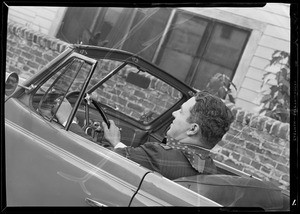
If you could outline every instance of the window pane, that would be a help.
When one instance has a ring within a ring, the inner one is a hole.
[[[208,83],[213,76],[217,73],[219,73],[227,75],[229,77],[231,77],[231,75],[233,72],[233,71],[222,66],[217,65],[207,61],[203,60],[200,64],[197,70],[196,75],[192,84],[193,86],[194,87],[201,90],[205,90]]]
[[[57,72],[50,78],[46,82],[41,85],[37,91],[33,96],[32,103],[33,107],[46,118],[51,119],[54,115],[52,111],[54,106],[57,104],[55,100],[60,97],[64,96],[68,93],[74,91],[80,91],[85,81],[87,76],[91,69],[91,65],[88,64],[81,60],[75,59],[69,62],[61,68],[59,68]]]
[[[183,81],[185,81],[187,75],[193,62],[193,60],[196,55],[208,23],[201,19],[197,19],[189,14],[182,14],[178,14],[174,23],[171,27],[169,34],[168,39],[164,47],[163,53],[160,60],[159,65],[162,68],[172,75]]]
[[[178,17],[177,17],[175,22],[171,29],[171,34],[168,42],[166,46],[168,48],[194,56],[196,53],[203,35],[207,25],[207,22],[204,21],[199,19],[194,19],[191,15],[185,14],[178,14]]]
[[[164,54],[161,59],[160,67],[168,72],[180,80],[184,81],[188,71],[189,71],[189,69],[193,60],[193,57],[187,54],[179,52],[175,50],[166,49],[164,52]]]
[[[248,32],[243,31],[234,27],[220,24],[216,24],[209,42],[207,47],[205,51],[204,58],[209,61],[216,64],[222,65],[230,69],[235,69],[238,62],[244,46],[248,36]]]
[[[171,10],[166,8],[153,8],[147,9],[138,9],[136,16],[131,27],[131,32],[128,36],[124,44],[123,49],[130,52],[140,54],[138,55],[142,57],[150,61],[151,61],[154,55],[167,23]]]
[[[158,79],[147,72],[140,69],[133,65],[127,65],[118,72],[118,73],[114,75],[93,92],[92,91],[92,96],[97,99],[100,103],[111,107],[115,111],[114,115],[120,113],[144,124],[148,124],[162,114],[176,103],[182,98],[182,94],[177,90],[166,83]],[[104,74],[108,74],[111,70],[121,64],[122,62],[110,60],[101,60],[102,64],[105,62],[105,64],[110,66],[104,66],[96,69],[92,77],[94,85],[103,78]],[[141,80],[148,84],[141,84]]]
[[[62,25],[57,35],[57,38],[61,39],[69,43],[78,43],[82,40],[83,34],[84,31],[88,31],[92,30],[90,28],[96,15],[98,10],[100,10],[98,8],[88,7],[69,7],[67,11],[62,23]]]

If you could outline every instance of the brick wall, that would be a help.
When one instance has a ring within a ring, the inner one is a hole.
[[[250,113],[229,103],[227,104],[237,117],[229,131],[224,137],[222,141],[213,149],[214,158],[228,165],[262,179],[271,181],[281,188],[286,190],[290,190],[290,177],[289,168],[290,164],[289,155],[290,151],[289,138],[290,128],[289,124],[279,122],[270,118]],[[9,24],[7,33],[7,47],[6,72],[15,72],[25,79],[29,77],[40,69],[44,65],[51,60],[66,48],[67,44],[54,38],[49,37],[43,34],[39,34],[24,27],[16,24]]]
[[[228,132],[213,150],[214,156],[215,159],[228,165],[261,179],[270,181],[285,190],[290,190],[290,166],[290,124],[286,123],[282,123],[269,117],[261,116],[246,111],[229,103],[227,103],[236,118]]]

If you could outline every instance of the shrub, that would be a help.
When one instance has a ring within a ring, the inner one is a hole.
[[[233,103],[235,103],[235,99],[232,94],[232,92],[230,88],[231,85],[237,90],[236,86],[232,82],[229,77],[224,74],[218,73],[216,73],[210,80],[206,87],[206,90],[213,95],[217,96],[223,99],[226,99],[224,98],[228,97],[229,101]]]
[[[268,67],[273,66],[276,68],[275,71],[270,71],[265,73],[263,77],[263,82],[261,87],[263,96],[261,100],[261,110],[258,112],[260,113],[282,122],[290,122],[290,54],[286,52],[277,50],[272,54],[272,58]],[[273,81],[273,84],[268,88],[268,82]],[[264,87],[267,87],[267,90],[263,90]]]

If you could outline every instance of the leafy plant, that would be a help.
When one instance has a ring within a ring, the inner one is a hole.
[[[235,99],[232,94],[232,92],[230,88],[231,84],[237,91],[237,89],[235,85],[230,79],[229,77],[224,74],[218,73],[216,73],[210,80],[206,87],[208,92],[223,99],[224,99],[228,96],[229,101],[233,103],[235,103]]]
[[[284,122],[290,122],[290,54],[286,52],[277,50],[272,54],[272,58],[268,67],[273,66],[276,68],[275,71],[269,71],[264,74],[263,78],[263,82],[261,87],[263,96],[261,100],[262,107],[259,113],[263,114],[277,120]],[[273,84],[269,88],[269,90],[263,90],[264,87],[268,87],[268,82],[273,81]]]

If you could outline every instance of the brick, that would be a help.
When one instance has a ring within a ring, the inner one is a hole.
[[[140,98],[141,98],[145,99],[146,97],[145,93],[140,91],[136,91],[138,90],[134,91],[134,95]]]
[[[235,137],[231,139],[231,142],[236,144],[237,145],[244,146],[245,145],[245,141],[243,139],[239,139],[241,138],[235,136]]]
[[[156,106],[153,111],[159,114],[162,114],[165,110],[159,106]]]
[[[235,121],[231,124],[231,127],[236,128],[237,130],[241,130],[245,127],[244,126],[242,123]]]
[[[251,159],[247,157],[243,156],[241,156],[241,161],[240,159],[241,162],[249,165],[251,163]]]
[[[22,57],[21,56],[17,58],[19,59],[17,60],[20,64],[21,63],[25,64],[28,60],[26,60]]]
[[[143,108],[141,106],[134,104],[130,102],[127,104],[127,107],[132,109],[140,113],[144,112],[143,111]]]
[[[29,60],[28,60],[26,64],[30,67],[36,69],[38,69],[39,65],[39,64],[36,63]]]
[[[35,59],[35,63],[36,62],[40,65],[46,65],[47,63],[48,62],[39,57],[36,57]]]
[[[246,155],[246,151],[245,148],[243,148],[239,146],[235,146],[234,151],[242,155]]]
[[[225,134],[223,139],[228,140],[226,141],[231,141],[236,137],[233,135],[228,133],[226,134]]]
[[[228,130],[227,134],[228,133],[232,135],[236,135],[240,134],[240,131],[235,129],[232,127]]]
[[[31,48],[27,46],[23,46],[25,45],[21,46],[20,45],[20,49],[26,52],[30,52]]]
[[[145,100],[139,100],[138,103],[142,105],[144,107],[149,109],[153,109],[155,105]]]
[[[254,152],[256,152],[258,148],[258,147],[252,144],[253,143],[246,142],[246,148]]]
[[[228,153],[230,152],[226,150],[222,150],[221,153],[228,157],[230,153]]]
[[[132,111],[131,116],[132,117],[136,119],[137,120],[139,120],[141,116],[142,115],[136,112],[137,111]]]
[[[256,128],[258,123],[258,116],[254,115],[253,115],[250,122],[250,127]]]
[[[222,146],[221,147],[225,145],[226,143],[228,143],[223,140],[222,140],[218,142],[218,146]]]
[[[261,169],[261,171],[267,173],[265,174],[270,174],[271,170],[271,168],[267,168],[266,166],[262,166]]]
[[[40,51],[35,49],[31,49],[30,52],[32,54],[36,56],[41,57],[43,56],[43,53]]]
[[[213,159],[218,161],[223,162],[224,158],[222,155],[218,154],[214,154],[213,158],[212,156]]]
[[[127,102],[128,101],[120,97],[113,95],[112,98],[113,101],[121,105],[122,106],[126,106]]]
[[[281,154],[282,150],[282,148],[281,148],[277,145],[271,144],[273,143],[265,142],[261,144],[263,145],[262,146],[267,149],[272,151],[278,154]]]
[[[244,119],[245,111],[241,110],[239,112],[238,110],[236,117],[236,121],[241,122],[242,123]]]
[[[44,54],[43,57],[45,60],[49,62],[53,60],[54,59],[53,56],[46,54]]]
[[[237,164],[233,161],[230,159],[228,159],[224,161],[224,163],[236,169],[240,170],[244,169],[243,168],[241,165]]]
[[[273,160],[264,156],[260,155],[257,156],[260,162],[265,166],[270,166],[267,168],[274,167],[276,166],[276,162]]]
[[[30,70],[31,75],[32,74],[34,74],[38,71],[34,70]]]
[[[275,121],[272,125],[271,130],[270,131],[272,135],[277,136],[279,129],[279,128],[281,124],[281,122],[277,121]]]
[[[278,163],[277,167],[275,168],[278,170],[284,173],[289,173],[289,168],[283,165]]]
[[[33,60],[34,59],[34,55],[31,54],[26,52],[22,52],[21,55],[22,56],[26,58],[26,59]]]
[[[223,148],[230,150],[234,150],[235,145],[231,143],[226,143],[228,144],[225,144]]]
[[[29,71],[30,68],[28,66],[24,65],[23,68],[24,71]]]
[[[281,139],[285,139],[287,138],[287,134],[289,134],[289,124],[281,124],[281,125],[278,132],[278,137],[283,138]]]
[[[273,142],[273,141],[275,137],[269,134],[270,133],[262,132],[260,136],[265,140],[269,142]]]
[[[281,176],[283,177],[281,179],[284,181],[289,183],[290,181],[290,176],[285,174]]]
[[[290,157],[290,149],[289,148],[285,148],[282,152],[282,155],[286,157]]]
[[[238,160],[240,159],[240,154],[238,154],[234,152],[231,153],[231,154],[233,158],[233,159]]]
[[[265,130],[269,133],[270,133],[272,125],[272,121],[270,121],[270,119],[266,121],[265,124]]]
[[[253,160],[252,159],[251,166],[252,166],[256,169],[259,170],[260,170],[260,169],[262,165],[259,163]]]
[[[14,54],[9,51],[6,52],[8,53],[6,53],[8,58],[13,58],[14,56]]]
[[[245,132],[243,132],[241,136],[245,141],[248,141],[255,144],[260,144],[260,140],[258,138],[254,137],[250,134]]]
[[[265,122],[269,119],[265,117],[260,117],[258,121],[257,128],[259,131],[263,131],[265,126]]]
[[[247,149],[244,150],[247,157],[255,158],[253,157],[255,157],[255,153],[254,152]]]
[[[284,139],[278,138],[274,138],[273,143],[280,146],[285,147],[287,143]]]
[[[9,72],[16,72],[17,74],[21,74],[21,70],[13,66],[9,66]]]

